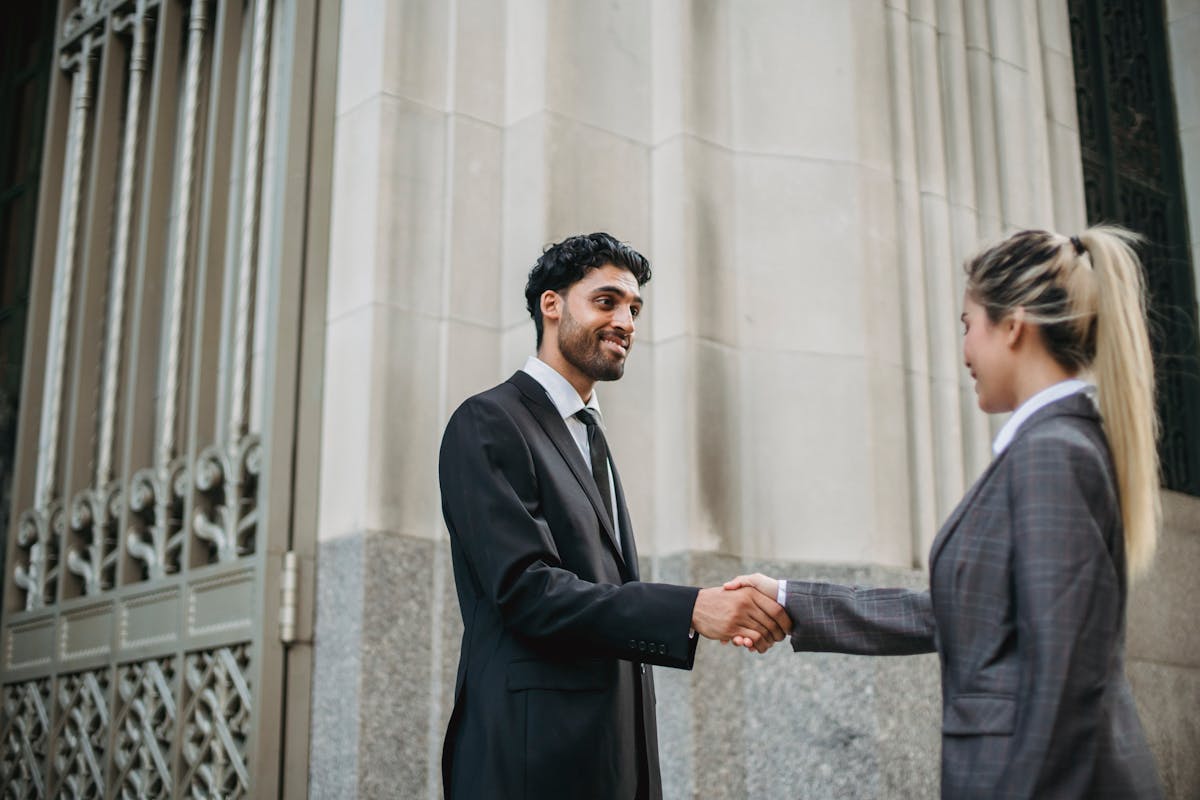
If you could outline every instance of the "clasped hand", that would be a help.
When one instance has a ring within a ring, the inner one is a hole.
[[[791,632],[792,623],[785,610],[776,600],[778,581],[761,574],[736,577],[721,587],[700,589],[693,612],[693,628],[702,636],[765,653],[774,643],[781,641]]]

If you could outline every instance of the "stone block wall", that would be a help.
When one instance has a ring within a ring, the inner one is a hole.
[[[660,745],[665,796],[677,800],[809,798],[937,798],[939,783],[940,723],[939,666],[935,655],[872,658],[835,654],[794,654],[784,643],[761,656],[704,640],[692,671],[656,669]],[[312,798],[440,798],[440,748],[450,710],[461,630],[447,544],[382,532],[366,532],[323,544],[319,555],[310,787]],[[1134,586],[1129,610],[1128,673],[1169,799],[1190,800],[1200,793],[1200,629],[1195,625],[1194,576],[1200,573],[1200,499],[1165,493],[1166,523],[1159,557],[1152,571]],[[874,566],[839,566],[781,561],[751,561],[723,555],[695,553],[646,558],[641,569],[648,580],[694,585],[716,585],[734,575],[754,571],[785,577],[865,585],[923,587],[928,583],[924,571]]]

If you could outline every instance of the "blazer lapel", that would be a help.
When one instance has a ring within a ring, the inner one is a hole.
[[[1012,449],[1016,442],[1043,421],[1061,415],[1079,416],[1099,422],[1099,416],[1091,399],[1082,393],[1076,393],[1051,403],[1035,412],[1020,427],[1013,439],[1001,454],[993,459],[979,479],[975,482],[944,524],[932,544],[929,561],[929,567],[932,572],[935,561],[964,514],[980,490],[986,483],[998,465]]]
[[[949,537],[957,527],[962,517],[980,490],[986,483],[994,471],[1004,454],[1002,454],[991,461],[982,474],[970,488],[942,526],[932,543],[929,560],[929,570],[933,571],[934,564]]]
[[[581,486],[595,510],[608,542],[620,566],[625,568],[617,538],[601,499],[599,491],[589,465],[585,464],[583,457],[560,415],[542,386],[533,377],[522,371],[518,371],[508,381],[521,391],[527,407],[560,454]],[[618,505],[623,506],[618,493]]]

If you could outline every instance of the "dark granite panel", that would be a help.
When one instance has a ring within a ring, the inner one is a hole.
[[[692,673],[658,669],[660,738],[665,795],[670,798],[791,798],[936,797],[938,789],[939,696],[936,656],[878,659],[832,654],[793,654],[785,643],[762,655],[702,641]],[[922,572],[864,567],[811,566],[764,562],[745,563],[728,556],[694,554],[653,560],[657,579],[711,587],[741,572],[761,571],[776,576],[865,584],[922,587],[926,579]]]
[[[657,704],[660,762],[665,800],[680,800],[702,796],[697,790],[695,716],[693,709],[693,673],[677,669],[654,667]],[[690,557],[684,554],[661,558],[641,559],[640,569],[642,576],[667,583],[690,586]],[[706,649],[703,643],[699,647]]]
[[[938,796],[940,729],[939,677],[936,656],[870,658],[830,654],[793,654],[785,643],[761,655],[706,641],[700,644],[693,672],[656,668],[660,748],[666,798],[918,798]],[[452,699],[462,629],[447,543],[374,532],[322,544],[318,560],[318,596],[314,666],[311,794],[315,797],[423,797],[440,795],[438,759]],[[1193,710],[1200,707],[1200,675],[1195,669],[1131,660],[1129,672],[1145,724],[1172,798],[1200,796],[1200,767],[1191,754],[1200,751],[1200,729]],[[718,554],[684,554],[642,560],[643,575],[667,582],[711,587],[741,572],[761,571],[777,576],[857,584],[924,587],[928,580],[924,572],[876,567],[747,562]]]
[[[1200,668],[1200,626],[1195,622],[1200,606],[1195,593],[1196,574],[1200,574],[1200,499],[1172,492],[1163,492],[1164,520],[1157,555],[1150,571],[1132,583],[1128,615],[1127,648],[1130,658]]]
[[[1200,670],[1131,660],[1127,665],[1127,674],[1133,689],[1138,710],[1147,738],[1154,753],[1168,798],[1191,800],[1200,796],[1200,725]]]
[[[311,798],[336,800],[358,797],[360,692],[359,682],[362,660],[363,564],[363,540],[361,536],[351,536],[321,543],[317,551],[316,614],[314,628],[311,727],[309,766],[309,793]]]
[[[425,797],[431,772],[430,764],[431,708],[432,638],[438,635],[439,620],[431,619],[435,542],[387,533],[371,533],[366,536],[364,550],[361,667],[361,716],[359,728],[360,797],[371,798]]]

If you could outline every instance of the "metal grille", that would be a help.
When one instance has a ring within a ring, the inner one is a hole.
[[[1198,335],[1196,297],[1185,218],[1177,131],[1161,4],[1142,0],[1070,0],[1070,15],[1088,222],[1116,221],[1148,237],[1143,253],[1151,299],[1150,317],[1162,426],[1161,455],[1165,487],[1200,496],[1200,339]]]
[[[239,797],[279,792],[286,656],[277,620],[296,616],[279,604],[285,551],[293,544],[290,521],[297,398],[278,389],[297,384],[304,292],[302,256],[287,265],[282,239],[305,229],[308,197],[280,191],[290,170],[308,170],[316,12],[266,0],[63,0],[58,13],[57,72],[52,79],[31,303],[30,340],[13,497],[18,516],[10,532],[4,583],[0,784],[4,797]],[[270,486],[270,463],[282,464]]]

